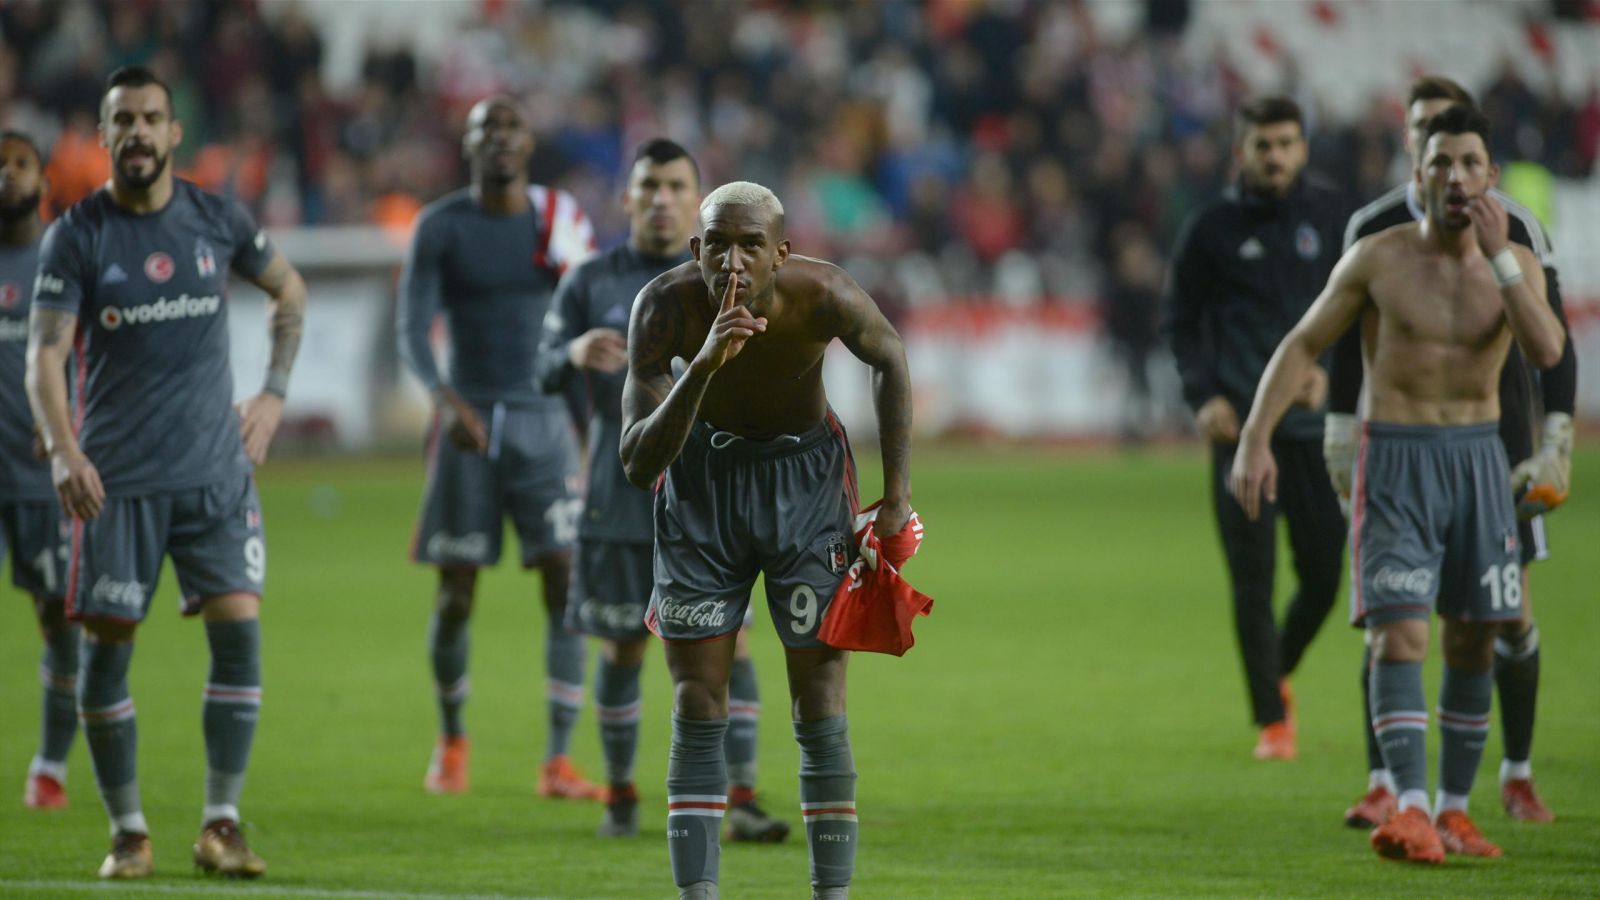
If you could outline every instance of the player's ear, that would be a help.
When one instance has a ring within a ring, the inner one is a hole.
[[[1489,167],[1488,178],[1488,186],[1492,187],[1497,186],[1501,172],[1498,163],[1491,162]]]
[[[787,238],[777,244],[775,255],[774,270],[776,270],[782,266],[790,254],[791,248],[790,242]]]
[[[183,129],[181,121],[177,119],[172,119],[170,126],[171,139],[170,146],[174,148],[178,146],[182,143],[183,133]]]
[[[696,261],[700,261],[701,257],[701,241],[699,235],[692,235],[689,240],[689,245],[692,256]]]

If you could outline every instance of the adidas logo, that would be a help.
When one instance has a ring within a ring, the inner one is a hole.
[[[1238,253],[1240,259],[1248,260],[1261,259],[1265,254],[1265,249],[1261,242],[1255,237],[1251,237],[1240,246]]]
[[[123,269],[117,263],[113,262],[104,272],[100,281],[101,285],[107,285],[126,282],[128,277]]]

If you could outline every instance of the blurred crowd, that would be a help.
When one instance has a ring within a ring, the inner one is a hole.
[[[11,0],[0,5],[0,123],[29,131],[50,149],[55,205],[69,205],[104,180],[107,164],[94,135],[103,75],[124,63],[148,64],[170,83],[186,135],[176,163],[185,176],[244,201],[270,226],[376,224],[404,229],[423,203],[463,183],[459,126],[472,101],[497,90],[525,97],[539,137],[533,176],[573,191],[593,216],[603,241],[617,241],[626,227],[615,199],[621,169],[635,143],[661,133],[692,147],[710,184],[741,177],[772,185],[788,207],[790,236],[801,251],[842,261],[891,306],[943,303],[1100,303],[1113,338],[1134,357],[1149,352],[1167,248],[1184,217],[1230,178],[1230,113],[1248,89],[1224,50],[1182,41],[1190,14],[1189,0],[1146,0],[1136,38],[1108,40],[1080,2],[666,0],[470,1],[472,16],[430,57],[406,41],[372,36],[356,84],[334,91],[325,83],[325,38],[303,5],[233,0]],[[1600,140],[1600,95],[1566,98],[1529,89],[1508,64],[1494,84],[1477,86],[1497,128],[1497,150],[1567,176],[1591,172]],[[1358,198],[1375,196],[1397,180],[1400,84],[1355,121],[1324,120],[1313,97],[1313,163]]]

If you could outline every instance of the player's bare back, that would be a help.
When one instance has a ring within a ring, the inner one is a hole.
[[[1499,372],[1512,337],[1505,318],[1505,305],[1487,260],[1476,251],[1459,258],[1434,247],[1424,238],[1420,224],[1398,225],[1366,240],[1367,292],[1372,304],[1363,317],[1363,352],[1371,379],[1371,419],[1390,422],[1439,425],[1492,421],[1499,417],[1498,396]]]

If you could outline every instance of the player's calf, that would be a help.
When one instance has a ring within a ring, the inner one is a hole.
[[[849,743],[847,717],[841,714],[816,721],[795,723],[794,731],[801,750],[800,781],[801,802],[811,859],[811,881],[814,888],[840,888],[848,885],[852,879],[858,832],[855,798],[856,775]]]

